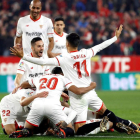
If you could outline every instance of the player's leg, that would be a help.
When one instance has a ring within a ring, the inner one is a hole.
[[[108,120],[113,123],[113,128],[118,131],[121,132],[122,132],[122,131],[130,134],[130,133],[134,134],[133,133],[132,129],[131,129],[123,124],[124,125],[116,125],[118,124],[122,124],[116,115],[111,111],[107,109],[105,105],[102,101],[97,95],[98,94],[94,93],[94,96],[91,96],[90,94],[89,99],[89,108],[90,108],[95,111],[97,111],[102,118],[106,116],[110,119]]]

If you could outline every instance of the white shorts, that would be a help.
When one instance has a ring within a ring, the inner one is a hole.
[[[34,126],[38,127],[43,119],[45,117],[46,117],[55,125],[61,121],[65,121],[66,123],[67,119],[67,115],[63,112],[65,111],[62,111],[62,107],[60,103],[60,101],[56,101],[51,99],[51,101],[48,97],[46,98],[38,98],[33,101],[31,110],[30,111],[26,120],[28,123]]]
[[[14,124],[15,124],[15,122],[16,120],[19,125],[23,125],[25,122],[27,114],[25,114],[24,109],[20,106],[20,102],[19,104],[15,104],[11,102],[8,102],[7,96],[5,96],[1,101],[1,107],[0,111],[2,123],[3,125]],[[18,110],[19,111],[20,109],[20,116],[19,114]]]
[[[94,111],[94,112],[98,112],[103,106],[103,102],[98,96],[95,91],[96,90],[91,90],[91,91],[81,96],[74,96],[76,97],[70,96],[70,107],[77,112],[77,115],[74,121],[76,125],[76,123],[85,123],[87,119],[87,115],[88,107]]]

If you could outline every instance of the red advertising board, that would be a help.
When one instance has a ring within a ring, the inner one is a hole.
[[[139,72],[140,70],[140,64],[139,66],[140,60],[140,56],[96,56],[91,59],[91,72],[94,73],[101,73],[116,72],[116,73],[123,72],[121,73],[128,72]]]
[[[15,74],[16,74],[17,66],[20,60],[20,58],[16,57],[0,57],[0,75]]]

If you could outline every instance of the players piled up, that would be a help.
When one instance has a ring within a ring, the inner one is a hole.
[[[101,131],[103,132],[112,128],[119,132],[124,132],[128,134],[140,133],[140,129],[139,126],[129,120],[122,119],[109,110],[95,92],[96,83],[91,81],[90,75],[91,71],[90,62],[91,57],[94,57],[97,53],[115,42],[119,37],[123,28],[121,24],[118,30],[116,29],[114,37],[104,42],[89,49],[83,49],[78,52],[78,46],[80,42],[80,37],[75,33],[65,34],[63,30],[65,26],[64,19],[60,17],[55,19],[54,24],[54,32],[51,26],[53,26],[51,20],[41,15],[41,2],[38,0],[33,0],[30,5],[30,15],[19,19],[17,27],[17,36],[15,40],[15,46],[9,50],[11,50],[12,54],[22,58],[19,63],[15,80],[15,85],[16,87],[12,93],[4,97],[1,102],[1,116],[4,133],[9,135],[10,138],[29,137],[36,133],[47,134],[51,134],[63,138],[76,135],[82,135],[95,134]],[[66,88],[68,90],[69,96],[63,92]],[[63,102],[60,102],[60,97],[63,97]],[[70,107],[66,101],[70,100]],[[22,40],[22,44],[23,50],[21,47],[21,38]],[[49,65],[50,69],[47,69]],[[88,110],[89,108],[93,110]]]

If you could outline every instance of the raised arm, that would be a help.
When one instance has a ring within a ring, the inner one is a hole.
[[[94,52],[94,56],[95,55],[102,50],[109,46],[116,41],[119,37],[123,29],[123,25],[120,25],[119,29],[116,29],[115,34],[116,35],[112,38],[107,40],[102,43],[91,48]]]
[[[96,83],[95,82],[91,82],[90,86],[86,87],[81,87],[79,88],[74,85],[71,86],[67,89],[78,95],[81,95],[88,92],[93,89],[96,88]]]

